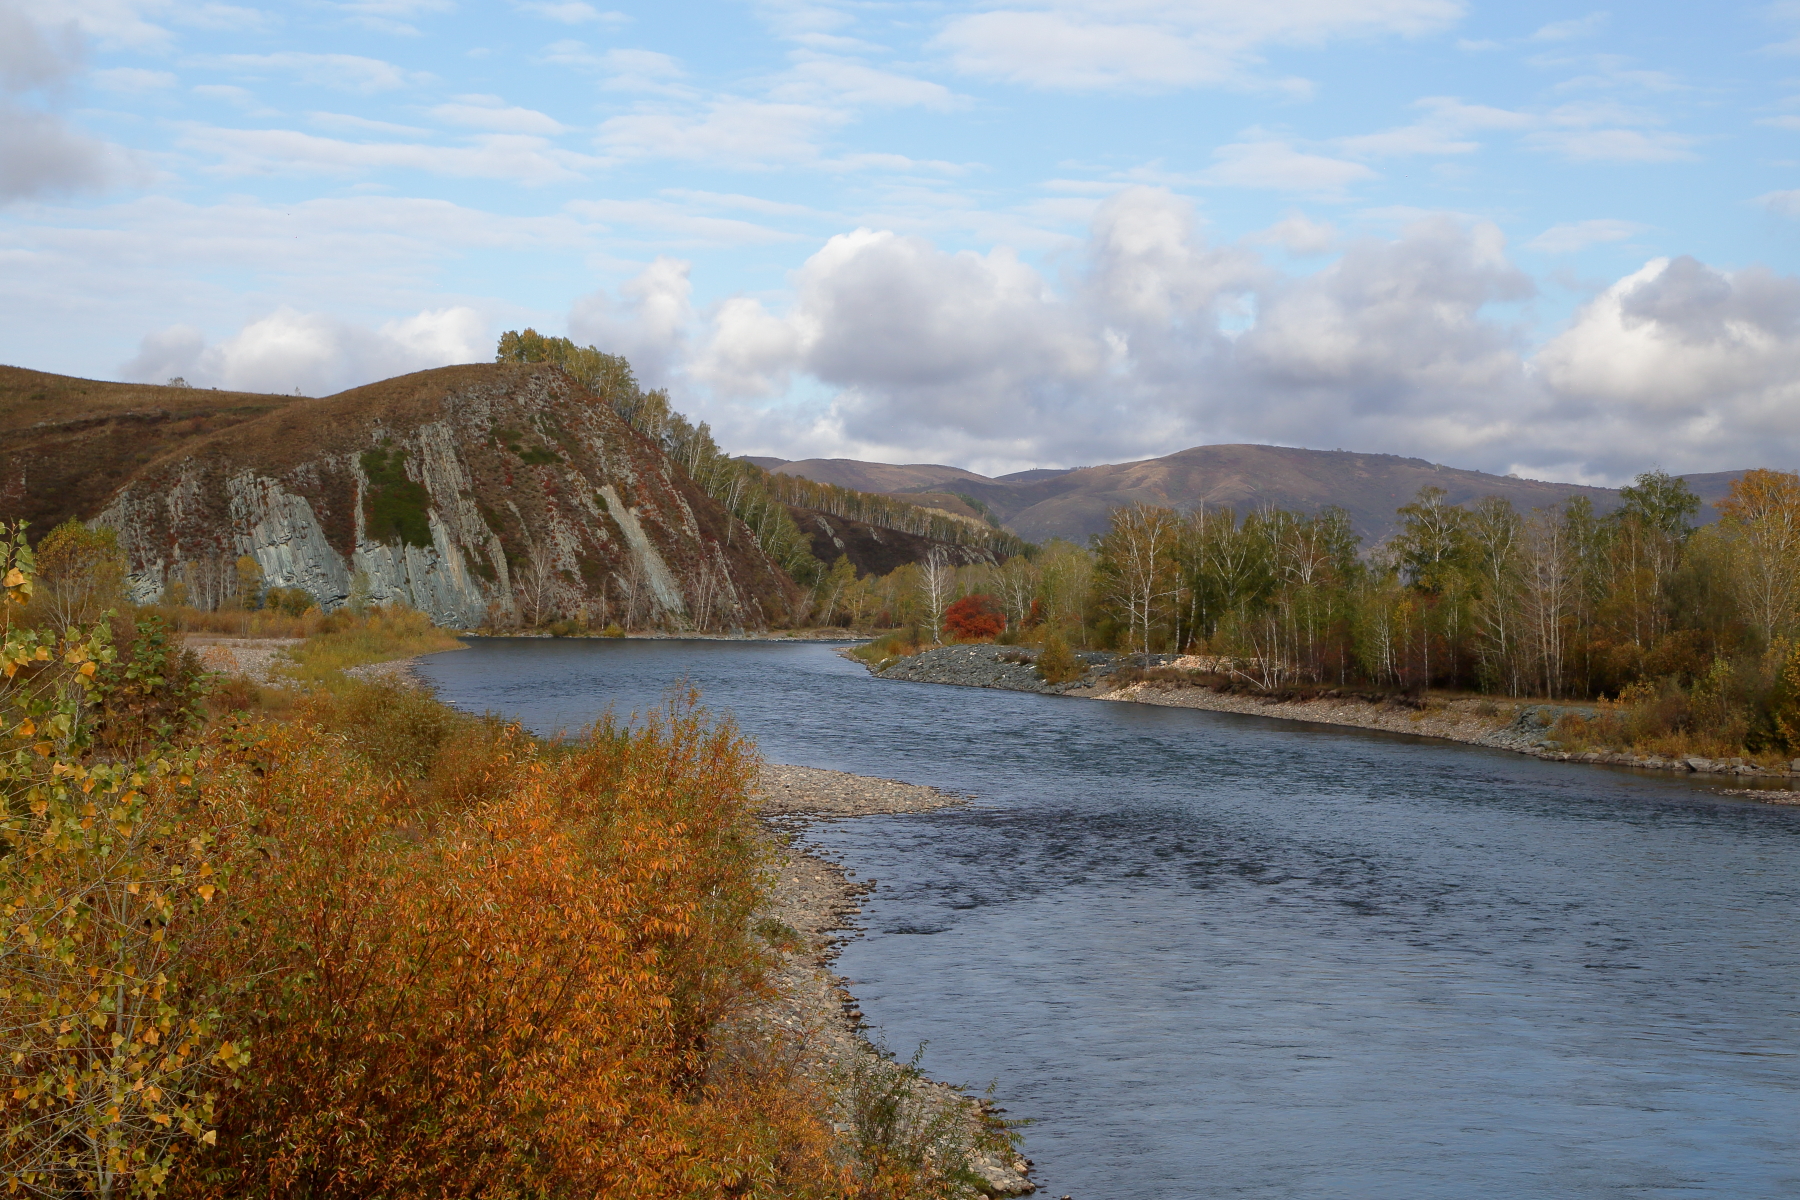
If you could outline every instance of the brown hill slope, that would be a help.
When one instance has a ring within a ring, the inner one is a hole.
[[[34,537],[72,516],[90,517],[98,512],[122,480],[153,460],[237,424],[253,420],[296,402],[298,397],[86,380],[0,365],[0,431],[6,435],[0,453],[0,512],[31,523]]]
[[[784,617],[793,598],[793,583],[758,550],[752,534],[705,494],[654,444],[553,366],[480,364],[415,373],[321,399],[270,397],[267,411],[199,430],[108,461],[104,447],[66,441],[49,446],[57,479],[72,476],[76,449],[107,468],[75,490],[41,498],[34,480],[28,503],[43,508],[60,506],[118,529],[130,561],[132,595],[141,601],[157,598],[178,582],[203,605],[216,603],[233,591],[237,556],[254,556],[271,586],[302,587],[329,606],[348,596],[355,571],[367,577],[372,600],[401,599],[445,624],[467,626],[528,607],[532,619],[585,612],[591,619],[687,628],[759,626]],[[114,392],[97,413],[64,412],[65,420],[116,420],[132,401]],[[26,506],[0,497],[0,517],[13,520]]]

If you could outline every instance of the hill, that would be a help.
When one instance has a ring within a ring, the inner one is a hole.
[[[121,481],[153,460],[296,402],[298,397],[86,380],[0,365],[0,431],[6,435],[0,453],[0,510],[10,519],[27,519],[37,534],[73,516],[91,517],[100,510]]]
[[[365,576],[373,601],[402,600],[443,624],[468,627],[530,607],[534,616],[586,614],[592,621],[694,628],[760,627],[785,617],[796,595],[794,583],[759,549],[756,537],[676,466],[662,448],[553,366],[477,364],[419,372],[322,398],[265,397],[99,383],[9,371],[3,418],[13,429],[5,481],[27,480],[0,493],[0,519],[32,518],[38,532],[71,515],[114,527],[128,556],[132,598],[150,602],[179,589],[206,608],[233,594],[238,556],[253,556],[270,586],[303,588],[329,608],[349,596],[354,572]]]
[[[964,481],[983,483],[992,482],[987,477],[959,468],[934,464],[893,465],[845,459],[814,459],[794,461],[757,459],[758,463],[775,473],[796,475],[819,482],[874,493],[935,492],[953,494],[960,490],[959,484]]]
[[[1203,505],[1233,508],[1241,513],[1265,506],[1311,512],[1334,504],[1349,512],[1357,532],[1370,542],[1380,541],[1397,529],[1395,511],[1428,485],[1444,488],[1451,503],[1464,503],[1490,495],[1503,496],[1524,512],[1583,495],[1604,513],[1620,503],[1615,489],[1540,481],[1455,468],[1402,456],[1253,445],[1198,446],[1153,460],[1073,469],[1037,469],[994,479],[960,471],[952,486],[928,482],[922,472],[950,472],[957,468],[918,465],[897,467],[840,460],[809,460],[781,464],[778,470],[811,478],[829,471],[834,477],[869,481],[916,480],[899,495],[966,515],[969,497],[986,506],[1006,527],[1031,542],[1060,537],[1080,542],[1107,527],[1107,514],[1115,507],[1139,502],[1188,509]],[[1739,471],[1685,476],[1708,506],[1723,498]]]

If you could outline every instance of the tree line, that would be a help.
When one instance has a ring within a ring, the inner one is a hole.
[[[1106,531],[1085,548],[1055,541],[1034,556],[954,570],[915,565],[842,590],[837,617],[917,629],[923,642],[944,638],[943,613],[959,598],[980,594],[1007,621],[1005,639],[1043,640],[1053,634],[1090,648],[1203,655],[1259,689],[1320,685],[1373,687],[1418,694],[1430,689],[1570,701],[1608,700],[1633,713],[1643,738],[1703,730],[1713,745],[1770,754],[1800,752],[1800,474],[1757,469],[1736,480],[1712,524],[1696,524],[1702,503],[1683,480],[1648,471],[1622,490],[1620,507],[1601,515],[1585,497],[1524,513],[1500,496],[1452,505],[1441,488],[1426,488],[1398,511],[1399,530],[1379,545],[1366,546],[1343,511],[1192,509],[1137,505],[1113,511]]]

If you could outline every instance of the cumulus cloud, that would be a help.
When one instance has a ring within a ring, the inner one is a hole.
[[[1006,250],[949,252],[922,238],[869,228],[832,237],[793,274],[787,303],[739,295],[687,318],[686,270],[665,261],[633,287],[667,299],[652,322],[607,299],[610,324],[589,320],[582,329],[602,346],[654,343],[658,377],[673,379],[685,405],[712,421],[726,445],[749,452],[949,461],[989,471],[1133,459],[1209,442],[1246,441],[1401,452],[1464,465],[1619,481],[1654,462],[1679,470],[1715,470],[1800,456],[1800,280],[1757,269],[1725,274],[1690,259],[1653,262],[1583,308],[1568,328],[1535,352],[1515,312],[1536,288],[1512,262],[1497,226],[1441,215],[1414,220],[1393,237],[1346,240],[1301,219],[1258,238],[1338,251],[1326,267],[1305,274],[1276,269],[1251,246],[1209,243],[1187,201],[1161,189],[1131,188],[1102,202],[1072,272],[1055,281]]]
[[[640,381],[647,387],[665,386],[687,351],[689,330],[694,318],[688,262],[661,255],[646,269],[619,289],[617,297],[602,290],[577,300],[569,319],[569,334],[577,343],[592,344],[627,357]]]
[[[1456,0],[1273,0],[1251,5],[1231,0],[1139,0],[1125,5],[1102,0],[1062,0],[1054,3],[1009,5],[950,19],[934,42],[956,68],[968,74],[1057,89],[1140,91],[1211,85],[1243,85],[1255,81],[1259,50],[1270,45],[1311,45],[1342,37],[1389,35],[1414,36],[1442,29],[1463,15],[1464,6]]]
[[[124,379],[160,383],[177,376],[194,385],[242,391],[324,395],[383,378],[429,368],[490,358],[491,337],[486,319],[469,307],[456,307],[423,312],[369,329],[320,313],[304,313],[285,307],[248,324],[226,340],[209,345],[201,330],[177,325],[146,335],[137,355],[119,370]]]

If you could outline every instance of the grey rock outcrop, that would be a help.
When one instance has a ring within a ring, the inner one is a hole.
[[[236,560],[247,555],[258,563],[266,586],[303,589],[327,610],[346,602],[359,572],[373,602],[403,601],[445,625],[464,627],[525,616],[533,623],[558,616],[675,628],[764,627],[793,603],[793,585],[760,550],[751,532],[702,492],[653,444],[554,367],[483,365],[424,372],[320,400],[295,403],[152,466],[123,483],[96,520],[117,530],[129,561],[131,597],[140,603],[165,598],[179,580],[191,602],[213,608],[236,592]]]

